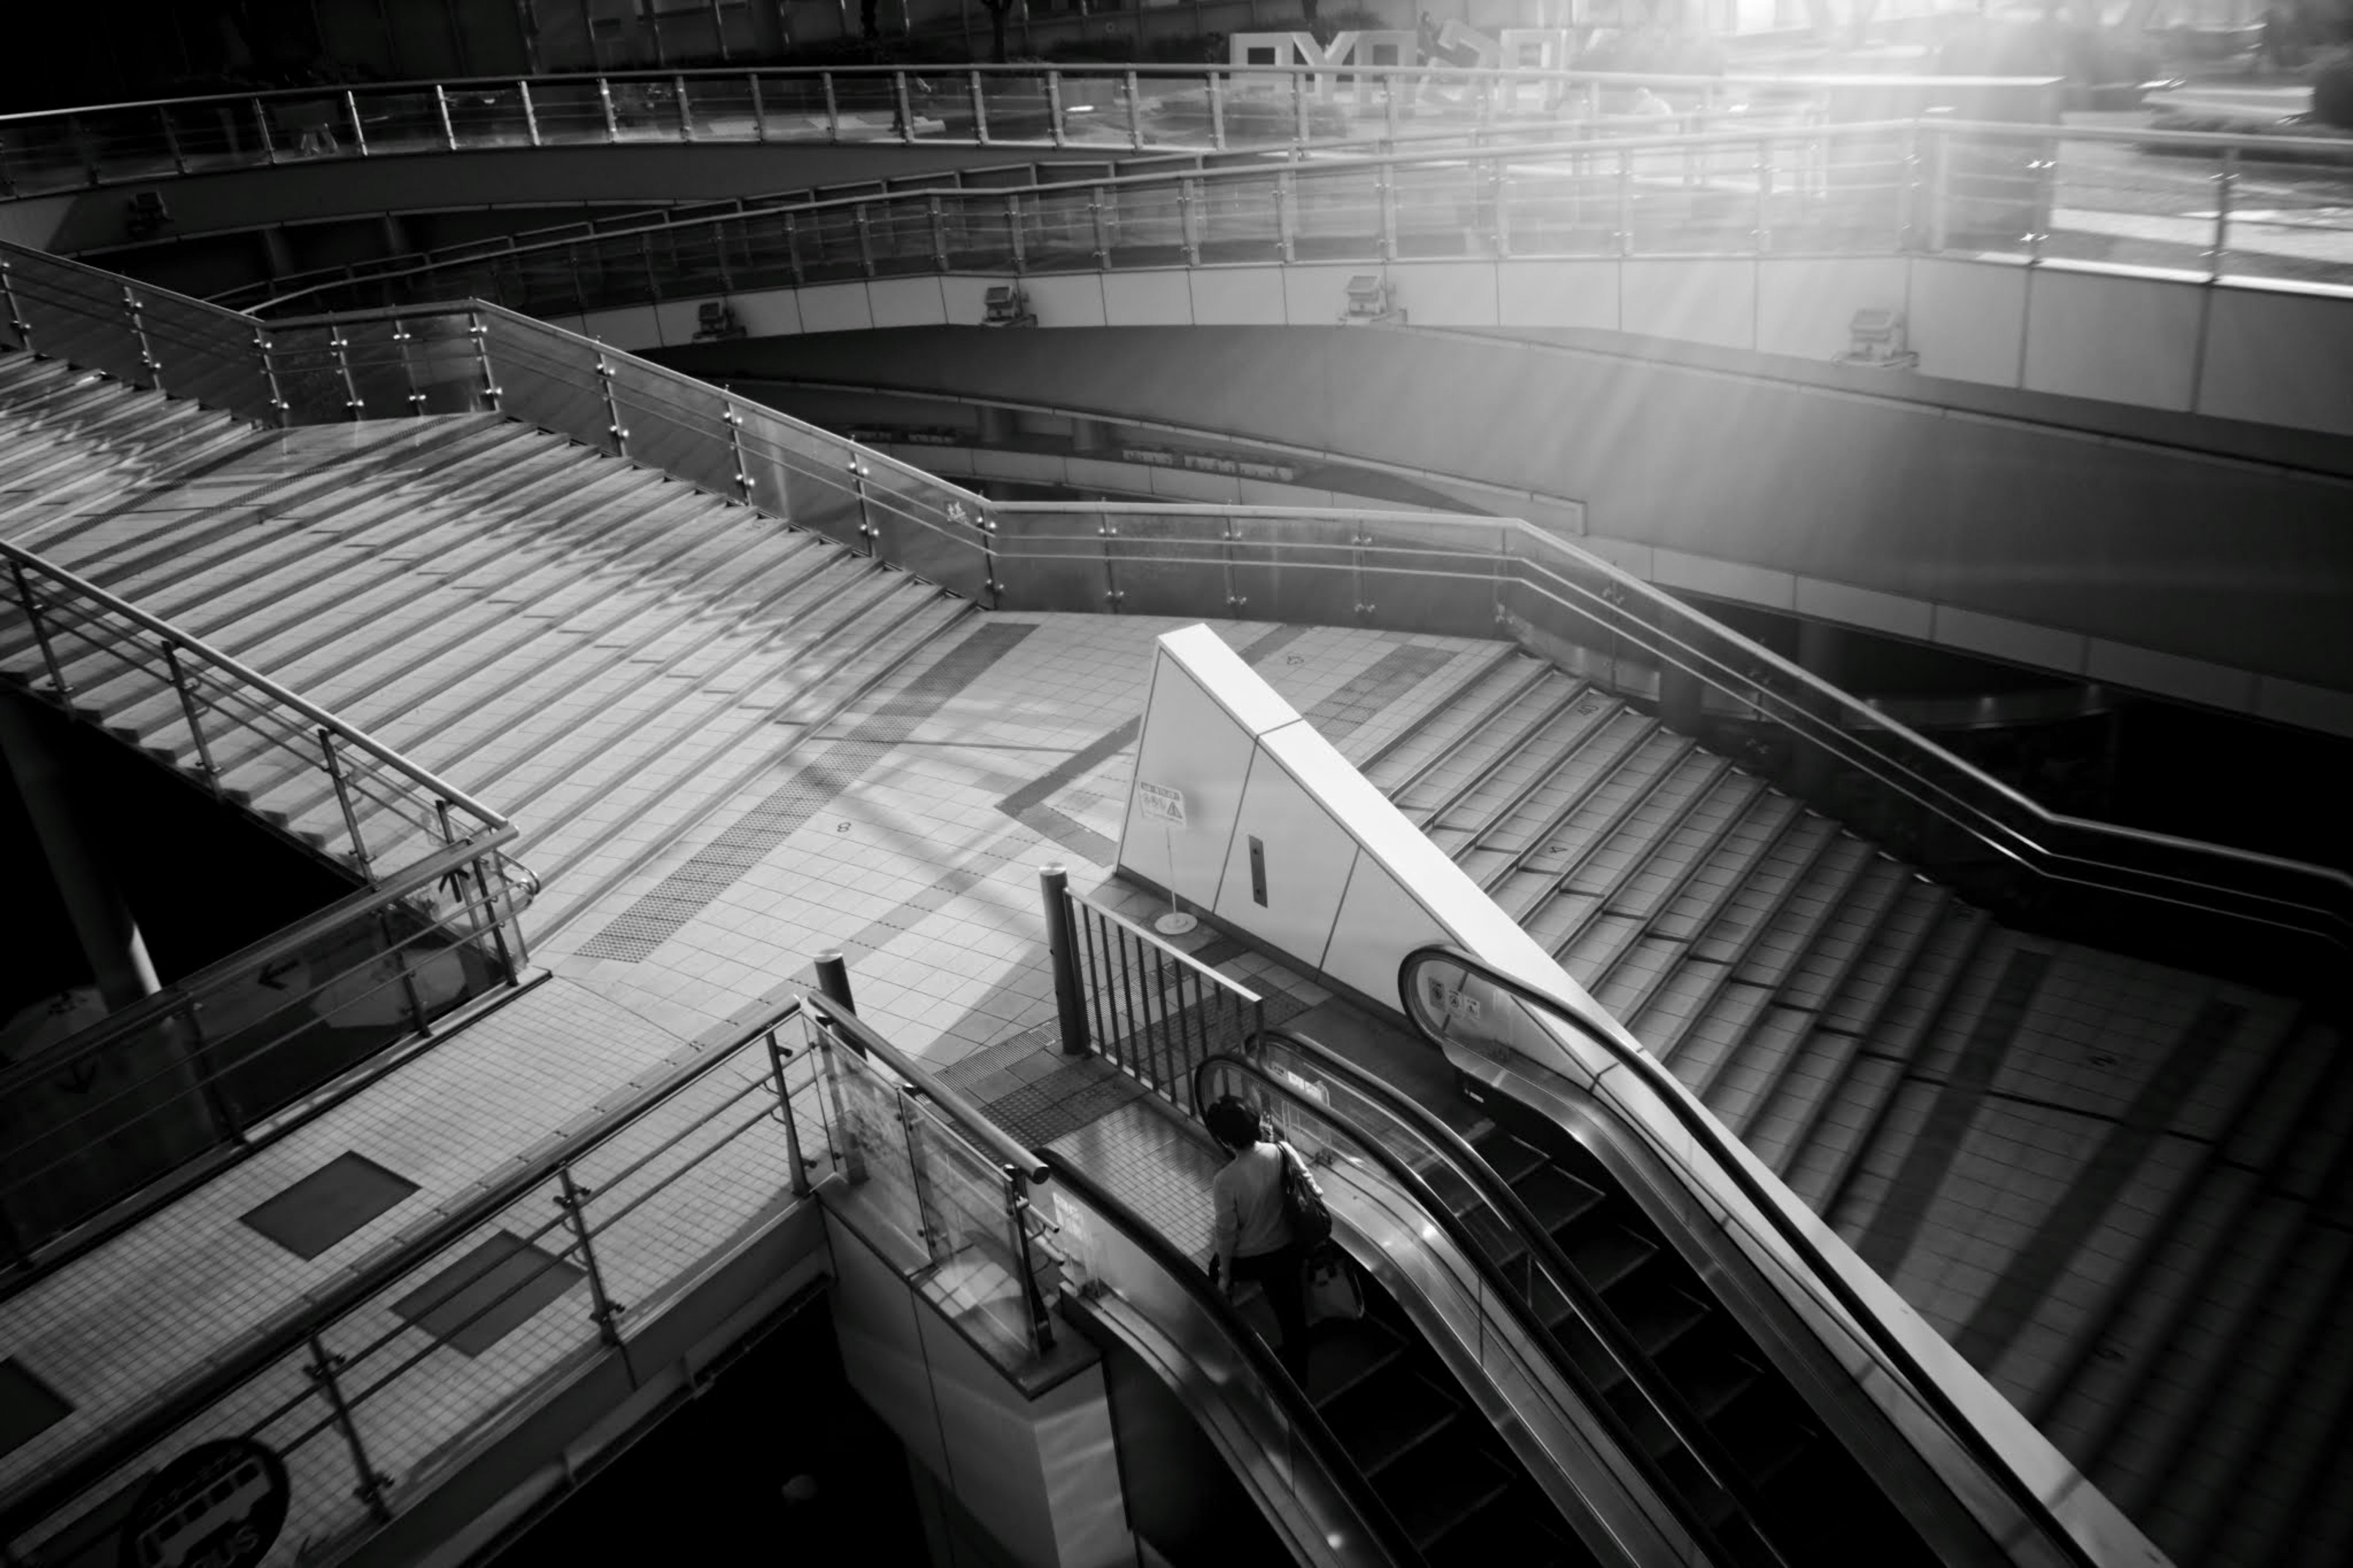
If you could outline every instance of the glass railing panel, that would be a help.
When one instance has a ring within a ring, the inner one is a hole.
[[[442,98],[429,89],[417,89],[354,91],[341,131],[348,132],[350,109],[357,109],[359,134],[364,137],[366,152],[372,155],[442,151],[449,146],[450,134],[442,122]],[[357,152],[356,145],[344,150]]]
[[[593,343],[491,311],[482,320],[502,412],[609,452],[617,449],[598,369],[600,352]]]
[[[1115,70],[1064,70],[1060,74],[1066,142],[1071,145],[1128,146],[1134,143],[1134,113],[1127,97],[1125,73]]]
[[[259,122],[248,102],[241,100],[206,100],[163,106],[169,140],[184,170],[191,174],[259,165],[268,162],[268,150],[261,142]]]
[[[347,376],[354,403],[353,417],[380,419],[410,416],[417,407],[406,350],[409,340],[400,317],[380,317],[350,319],[333,330],[340,342],[337,356]]]
[[[0,122],[0,195],[34,195],[79,188],[89,184],[89,167],[71,120],[64,118],[26,118]]]
[[[723,267],[716,225],[700,222],[659,229],[639,237],[637,242],[657,291],[652,298],[676,298],[728,292],[730,281]]]
[[[1174,181],[1142,184],[1103,186],[1101,220],[1113,266],[1183,266],[1186,259],[1183,188]]]
[[[751,478],[755,503],[772,514],[864,553],[871,552],[871,539],[860,531],[868,524],[850,466],[857,455],[849,442],[798,424],[756,405],[741,405],[737,408],[745,473]]]
[[[1471,637],[1494,636],[1499,584],[1510,570],[1508,552],[1517,531],[1509,522],[1440,516],[1420,517],[1390,513],[1366,513],[1356,519],[1364,592],[1369,604],[1410,605],[1417,630]],[[1272,526],[1258,519],[1255,528]]]
[[[836,72],[831,75],[838,139],[844,142],[900,140],[898,102],[892,72]]]
[[[1201,258],[1204,262],[1263,261],[1281,258],[1280,181],[1273,174],[1201,180],[1199,186],[1203,201],[1199,211]]]
[[[1099,266],[1099,247],[1103,242],[1097,232],[1095,186],[1022,192],[1009,198],[1017,216],[1021,251],[1029,268],[1037,270],[1083,269]]]
[[[337,349],[335,328],[322,324],[272,325],[264,328],[279,395],[284,404],[287,422],[296,425],[333,423],[351,419],[353,393],[343,374]]]
[[[1397,165],[1386,172],[1397,255],[1436,258],[1485,254],[1493,230],[1493,164],[1480,163],[1460,165]]]
[[[450,134],[460,149],[526,146],[530,144],[530,116],[525,112],[523,85],[470,82],[448,87],[445,92]]]
[[[140,318],[158,364],[160,382],[171,395],[253,417],[270,417],[270,395],[264,363],[251,322],[192,300],[151,292],[139,289]]]
[[[387,901],[356,894],[349,914],[330,914],[189,978],[101,1025],[0,1070],[0,1222],[23,1251],[40,1246],[203,1154],[234,1146],[249,1129],[461,1006],[515,980],[514,911],[490,866],[494,850],[431,861],[420,885]]]
[[[718,495],[740,495],[733,455],[733,428],[727,416],[732,401],[719,389],[625,356],[611,361],[609,384],[627,436],[625,447],[632,462],[667,473]]]
[[[74,117],[80,132],[80,149],[106,180],[131,179],[169,175],[176,172],[176,160],[164,117],[153,108],[127,107],[92,110]]]
[[[908,195],[860,205],[868,226],[869,254],[879,275],[900,275],[937,271],[939,265],[939,237],[935,235],[929,196]]]
[[[2267,162],[2242,154],[2224,167],[2214,168],[2217,189],[2227,180],[2232,193],[2227,221],[2221,225],[2219,270],[2232,276],[2291,281],[2343,283],[2346,276],[2345,258],[2353,253],[2353,204],[2348,204],[2342,183],[2315,180],[2309,166]],[[2227,164],[2221,154],[2207,153],[2182,157],[2190,166]]]
[[[607,79],[616,139],[624,142],[673,143],[684,139],[683,111],[674,79],[667,76],[616,76]]]
[[[1000,586],[997,607],[1012,610],[1103,613],[1113,608],[1109,547],[1098,513],[1092,508],[1047,509],[1001,505],[992,509]]]
[[[452,312],[445,314],[407,316],[403,322],[410,340],[405,350],[417,411],[426,415],[481,411],[488,406],[481,346],[470,313]]]
[[[823,142],[829,135],[825,81],[818,74],[804,72],[755,72],[762,128],[765,139],[779,142]]]
[[[867,269],[866,245],[858,225],[855,207],[817,207],[794,214],[795,247],[805,278],[811,281],[837,280],[864,277]]]
[[[1383,220],[1378,175],[1366,168],[1316,174],[1312,169],[1294,177],[1290,199],[1295,254],[1299,260],[1377,260],[1381,254]]]
[[[942,482],[915,469],[901,468],[879,458],[861,458],[865,515],[873,532],[874,552],[880,559],[966,598],[986,604],[990,600],[988,557],[976,500],[970,502],[948,493]]]
[[[1030,1362],[1036,1351],[1031,1289],[1010,1206],[1008,1173],[970,1144],[928,1105],[910,1100],[906,1117],[926,1215],[930,1262],[915,1279],[916,1288],[995,1364],[1010,1371]]]
[[[530,82],[532,110],[543,144],[569,145],[606,142],[608,135],[605,100],[598,82],[592,79],[541,79]]]
[[[24,321],[31,346],[43,355],[104,371],[136,386],[152,384],[124,302],[122,279],[36,252],[19,249],[9,252],[11,294],[17,316]]]
[[[683,118],[690,133],[696,139],[743,142],[756,141],[758,132],[751,80],[748,76],[699,74],[685,78],[686,99]]]
[[[1517,257],[1608,255],[1616,252],[1620,224],[1620,184],[1615,153],[1580,153],[1541,161],[1512,159],[1500,161],[1499,215],[1508,238],[1509,254]]]
[[[1011,198],[992,193],[964,192],[942,198],[950,266],[964,268],[990,268],[1010,266],[1013,258],[1013,219],[1008,207]]]
[[[1230,524],[1229,559],[1232,592],[1244,606],[1248,618],[1283,621],[1303,619],[1307,624],[1350,625],[1360,619],[1359,607],[1366,602],[1356,525],[1341,517],[1255,511],[1235,514]]]
[[[984,73],[980,79],[981,101],[991,140],[1049,142],[1052,136],[1052,114],[1047,72]]]
[[[858,1229],[871,1242],[890,1247],[901,1268],[920,1268],[930,1261],[928,1216],[917,1183],[914,1148],[910,1139],[902,1089],[855,1052],[840,1047],[817,1047],[815,1025],[811,1026],[812,1048],[820,1048],[824,1085],[849,1188],[841,1205],[860,1222]]]

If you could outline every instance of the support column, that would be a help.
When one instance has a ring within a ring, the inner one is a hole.
[[[1001,405],[983,404],[976,408],[979,441],[984,447],[996,447],[1008,444],[1016,436],[1016,416],[1014,411]]]
[[[53,744],[16,697],[0,697],[0,751],[42,846],[55,883],[98,988],[110,1010],[120,1009],[158,991],[159,982],[129,906],[74,807],[73,784]]]
[[[1086,418],[1074,418],[1072,422],[1071,440],[1073,450],[1086,452],[1101,450],[1113,444],[1111,429],[1103,421]]]

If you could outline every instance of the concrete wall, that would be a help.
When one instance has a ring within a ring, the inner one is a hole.
[[[927,327],[695,346],[659,356],[699,375],[914,388],[1147,420],[1404,464],[1583,500],[1588,545],[1651,580],[2315,727],[2353,733],[2353,487],[2342,478],[2174,443],[2201,430],[2227,447],[2215,422],[2151,416],[2146,437],[2048,422],[2097,406],[2019,394],[1974,393],[1974,408],[1866,395],[1852,384],[1779,380],[1757,359],[1667,363],[1647,344],[1604,350],[1452,334],[1273,326],[1256,328],[1112,328],[1009,332]]]

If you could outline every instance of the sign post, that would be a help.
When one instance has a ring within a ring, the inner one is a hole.
[[[1155,930],[1166,936],[1180,936],[1195,931],[1198,921],[1178,908],[1173,847],[1173,833],[1187,826],[1186,801],[1182,790],[1138,779],[1136,788],[1142,819],[1157,820],[1163,825],[1166,858],[1164,879],[1171,900],[1171,909],[1154,921]]]

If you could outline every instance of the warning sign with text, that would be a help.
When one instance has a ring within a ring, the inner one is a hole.
[[[1138,780],[1137,790],[1141,818],[1145,821],[1158,821],[1175,827],[1184,827],[1187,822],[1185,795],[1177,789]]]

